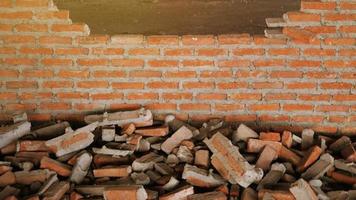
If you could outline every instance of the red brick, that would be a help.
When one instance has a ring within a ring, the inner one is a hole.
[[[8,8],[12,6],[12,0],[2,0],[0,3],[0,7],[3,7]]]
[[[295,100],[296,98],[296,94],[288,93],[267,93],[264,98],[264,99],[268,101],[269,100]]]
[[[340,2],[340,9],[347,10],[356,10],[356,3],[352,2]]]
[[[40,105],[40,109],[47,110],[67,110],[71,108],[71,105],[67,103],[41,103]]]
[[[306,82],[294,82],[290,83],[287,83],[286,86],[287,89],[315,89],[316,87],[316,83]]]
[[[284,48],[280,49],[270,49],[268,50],[268,54],[273,56],[286,55],[295,56],[299,55],[299,49],[293,48]]]
[[[97,70],[97,71],[92,72],[92,76],[97,78],[114,77],[124,77],[126,76],[126,72],[124,71],[117,70],[113,71]]]
[[[7,82],[6,83],[6,88],[11,89],[28,88],[37,88],[37,86],[38,86],[36,81],[9,81]]]
[[[53,97],[51,92],[38,92],[40,93],[32,92],[25,92],[21,94],[20,93],[19,98],[22,100],[26,100],[39,99],[43,100],[44,99],[51,99]]]
[[[177,110],[177,105],[173,103],[154,103],[150,104],[146,104],[145,107],[146,109],[155,110]]]
[[[266,122],[288,122],[289,120],[289,116],[283,115],[271,115],[263,114],[265,115],[261,115],[257,118],[261,121]]]
[[[91,98],[94,100],[107,100],[122,99],[124,95],[123,93],[94,93],[96,94],[91,94]]]
[[[104,108],[104,105],[102,104],[86,103],[76,103],[75,105],[74,103],[73,109],[81,111],[87,111],[100,110]]]
[[[73,86],[73,82],[69,81],[46,81],[42,83],[42,87],[47,88],[72,88]]]
[[[53,54],[53,50],[49,48],[30,48],[24,47],[20,49],[20,53],[27,54],[35,54],[48,55]]]
[[[304,11],[304,9],[321,10],[334,10],[336,7],[336,3],[334,2],[326,2],[310,1],[302,1],[301,3],[301,7]]]
[[[39,39],[40,44],[43,45],[60,44],[70,44],[72,43],[72,39],[71,37],[59,36],[41,36]]]
[[[98,169],[94,169],[93,171],[94,177],[98,178],[101,177],[128,177],[131,172],[132,171],[131,166],[122,166],[118,167],[105,167]]]
[[[339,51],[339,55],[342,56],[356,56],[356,51],[353,49],[340,49]]]
[[[60,49],[55,49],[55,54],[60,55],[88,55],[89,51],[89,49],[85,48],[58,48]]]
[[[265,50],[260,48],[245,48],[241,49],[235,49],[233,50],[233,54],[236,56],[253,55],[263,55],[265,52]]]
[[[67,177],[70,176],[72,171],[71,170],[70,166],[57,161],[52,159],[45,156],[41,159],[41,161],[40,168],[44,169],[48,169],[54,171],[61,176]]]
[[[314,106],[313,105],[299,104],[284,104],[283,106],[283,110],[288,111],[313,111]]]
[[[86,29],[86,25],[84,24],[53,24],[51,28],[51,31],[56,32],[84,32]]]
[[[216,83],[216,87],[219,89],[231,89],[244,88],[248,88],[248,82],[218,82],[220,83]]]
[[[326,13],[324,17],[324,20],[329,21],[355,21],[356,19],[356,14],[342,14]]]
[[[152,55],[150,56],[154,55],[158,55],[160,54],[160,50],[157,48],[137,48],[135,49],[129,49],[128,52],[129,55]]]
[[[16,93],[6,92],[1,92],[0,95],[0,100],[16,100],[17,96],[17,95]]]
[[[113,84],[112,82],[112,87],[116,89],[143,89],[144,87],[144,83],[140,82],[114,82]]]
[[[274,71],[270,73],[270,77],[273,78],[301,78],[303,74],[302,72],[298,71]]]
[[[188,89],[204,88],[212,88],[214,87],[214,83],[212,82],[184,82],[183,84],[183,88]]]
[[[339,90],[346,89],[351,89],[353,87],[352,83],[340,82],[326,82],[324,83],[320,83],[320,87],[323,89],[341,89]]]
[[[144,36],[143,35],[135,34],[124,34],[120,35],[117,35],[111,36],[111,43],[114,44],[123,44],[128,45],[143,44],[144,40]]]
[[[356,39],[354,38],[347,38],[343,37],[345,38],[326,38],[324,41],[325,44],[328,45],[348,45],[352,46],[356,44]]]
[[[268,73],[266,71],[258,70],[253,70],[249,71],[245,70],[240,70],[236,72],[236,77],[241,78],[251,77],[256,78],[266,78]]]
[[[41,63],[44,65],[51,66],[72,66],[73,63],[71,59],[53,58],[44,58],[46,59],[42,59]]]
[[[110,62],[106,59],[78,59],[77,62],[78,65],[83,66],[104,66],[108,65],[108,62]]]
[[[286,14],[288,18],[288,20],[292,21],[303,22],[318,22],[322,19],[321,18],[319,14],[306,13],[300,12],[287,12]]]
[[[193,98],[193,94],[191,93],[163,93],[162,96],[163,99],[170,100],[191,100]]]
[[[287,40],[285,39],[269,38],[264,37],[266,36],[255,36],[254,39],[254,43],[257,45],[282,45],[287,43]]]
[[[157,77],[161,77],[161,72],[159,71],[143,70],[141,71],[130,71],[129,76],[130,77],[142,78]]]
[[[4,12],[0,13],[0,19],[14,20],[25,19],[32,19],[33,15],[33,13],[29,11],[20,11],[16,12]]]
[[[160,35],[158,36],[148,36],[147,39],[147,43],[150,45],[178,45],[179,39],[179,37],[175,35],[166,35],[162,36]]]
[[[197,94],[195,98],[198,100],[225,100],[227,96],[226,94],[214,93],[201,93]]]
[[[234,100],[261,100],[262,98],[262,94],[258,93],[237,93],[235,94],[231,94],[231,97],[230,98]]]
[[[66,70],[61,70],[58,72],[58,76],[64,78],[87,78],[89,75],[89,71],[83,70],[72,71]]]
[[[204,104],[200,103],[202,104],[194,103],[186,103],[184,104],[180,104],[179,107],[181,111],[194,110],[210,110],[210,104]]]
[[[166,82],[160,81],[156,81],[154,82],[150,82],[146,84],[147,87],[153,89],[178,89],[179,85],[179,83],[177,82]]]
[[[249,34],[227,34],[225,35],[219,35],[218,38],[218,43],[221,45],[226,45],[243,44],[250,44],[252,39],[251,38]]]
[[[215,39],[214,36],[210,35],[185,35],[183,36],[182,37],[182,41],[183,45],[213,45],[215,43]]]
[[[107,44],[109,40],[109,36],[105,35],[91,35],[89,36],[82,36],[77,38],[77,40],[78,44],[83,45],[103,45]]]
[[[238,110],[242,110],[244,109],[244,105],[242,104],[215,104],[215,110],[218,111],[222,111],[226,112]]]
[[[337,78],[337,74],[332,72],[315,71],[310,71],[312,72],[307,72],[303,75],[308,78],[325,79],[333,79]]]
[[[254,111],[274,111],[279,110],[280,107],[279,104],[256,104],[254,105],[249,105],[248,108],[249,110]]]
[[[77,83],[77,87],[82,88],[107,88],[109,84],[108,83],[107,81],[82,81]]]
[[[158,94],[156,93],[128,93],[127,95],[127,99],[130,100],[138,100],[136,99],[143,100],[153,100],[158,99]]]
[[[61,10],[57,11],[39,11],[35,13],[34,14],[37,19],[44,20],[56,19],[61,20],[68,20],[69,18],[69,11],[67,10]]]
[[[214,48],[210,49],[206,48],[207,49],[198,49],[197,51],[197,55],[200,56],[218,56],[227,55],[227,51],[223,49],[215,49],[217,48],[213,49]]]
[[[61,92],[56,94],[57,98],[62,99],[88,99],[89,95],[88,93],[71,92],[70,92]]]
[[[0,77],[7,77],[5,78],[17,77],[19,76],[19,72],[16,70],[9,70],[3,69],[5,70],[0,70]]]
[[[112,65],[116,66],[129,67],[143,67],[144,63],[144,61],[140,59],[113,59],[112,61]]]
[[[356,95],[352,94],[336,94],[334,95],[333,96],[333,100],[336,101],[356,101]]]
[[[7,36],[4,36],[2,37],[4,42],[7,44],[34,44],[35,42],[35,38],[33,36],[15,35],[11,35]]]
[[[255,89],[274,89],[283,88],[283,82],[255,82],[251,84],[251,87]]]
[[[122,48],[93,48],[92,51],[93,54],[98,55],[123,55],[124,53],[124,49]]]
[[[319,105],[316,107],[316,111],[325,112],[348,112],[349,110],[349,106],[343,105]]]
[[[294,67],[319,67],[321,66],[321,62],[319,61],[303,60],[292,60],[290,61],[289,62],[289,66]]]
[[[218,66],[221,67],[249,67],[250,65],[250,61],[248,60],[241,60],[235,59],[237,60],[222,60],[218,61]]]
[[[315,147],[310,148],[303,158],[300,162],[298,168],[297,168],[299,172],[300,172],[304,171],[307,167],[313,164],[319,157],[322,152],[321,148],[317,146],[313,146]]]
[[[25,70],[22,72],[22,76],[25,77],[31,77],[46,78],[53,77],[53,72],[49,70]]]
[[[227,115],[225,116],[225,120],[228,122],[249,122],[256,121],[257,119],[256,115],[251,114],[247,115],[247,114],[245,115]]]
[[[305,101],[329,101],[331,97],[330,95],[324,94],[300,94],[298,98],[299,99]]]
[[[255,60],[253,63],[255,67],[270,67],[279,66],[283,66],[285,65],[285,61],[284,60],[276,59],[269,59],[267,60]]]
[[[206,60],[199,60],[195,59],[197,60],[186,60],[182,61],[182,65],[185,67],[210,67],[214,65],[214,61]]]
[[[35,104],[5,104],[4,106],[4,110],[13,111],[32,111],[36,109],[37,107],[37,105]]]
[[[164,77],[169,78],[192,78],[196,77],[196,72],[194,71],[168,71],[164,73]]]
[[[321,123],[324,119],[324,117],[322,116],[305,115],[295,115],[297,116],[292,116],[291,119],[292,122],[297,122],[314,123]]]
[[[268,141],[275,141],[279,142],[281,140],[281,136],[280,133],[274,132],[261,132],[259,136],[260,141],[261,140]]]
[[[33,66],[37,63],[37,59],[27,58],[5,58],[3,61],[3,63],[10,65],[24,65]]]
[[[15,5],[17,7],[48,7],[49,3],[49,1],[47,0],[16,0]]]
[[[164,55],[169,56],[189,56],[193,55],[193,50],[188,48],[183,48],[181,49],[165,49],[164,51]]]

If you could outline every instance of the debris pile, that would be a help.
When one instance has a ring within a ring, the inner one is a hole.
[[[312,129],[306,129],[299,135],[286,131],[282,133],[272,132],[257,133],[242,123],[235,127],[219,119],[212,119],[197,127],[177,119],[172,115],[167,115],[164,121],[154,121],[150,110],[141,109],[139,110],[85,116],[86,126],[73,130],[68,122],[61,122],[34,129],[28,121],[26,114],[14,116],[12,125],[0,127],[0,151],[1,155],[0,168],[0,199],[12,200],[16,199],[35,200],[39,199],[52,200],[68,199],[73,200],[85,199],[126,200],[144,200],[148,199],[171,200],[218,200],[233,199],[252,200],[256,199],[271,200],[330,200],[335,199],[339,200],[356,199],[356,158],[355,143],[347,135],[335,138],[316,134]]]

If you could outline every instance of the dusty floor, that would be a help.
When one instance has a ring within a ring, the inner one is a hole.
[[[55,0],[58,7],[62,9],[67,9],[71,11],[71,17],[74,22],[86,22],[90,27],[93,34],[117,34],[124,33],[157,34],[210,34],[233,33],[241,33],[262,34],[265,27],[265,17],[281,17],[284,12],[299,9],[300,0]]]

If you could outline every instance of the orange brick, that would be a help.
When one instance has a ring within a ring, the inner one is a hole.
[[[213,45],[215,43],[215,39],[214,36],[210,35],[185,35],[183,36],[182,37],[182,41],[183,45]]]
[[[160,50],[157,48],[137,48],[135,49],[129,49],[128,52],[129,55],[152,55],[150,56],[154,55],[158,55],[160,54]]]
[[[148,65],[151,67],[177,67],[179,63],[177,60],[150,60],[149,62],[148,60]]]
[[[265,52],[265,50],[260,48],[253,48],[255,49],[248,48],[244,48],[242,49],[235,49],[233,50],[233,54],[236,56],[253,55],[263,55]]]
[[[126,45],[143,44],[144,40],[144,36],[143,35],[135,34],[120,34],[122,35],[117,35],[111,36],[111,43],[114,44],[124,44]]]
[[[186,60],[182,61],[182,65],[185,67],[209,67],[214,65],[214,61],[206,60],[199,60],[195,59],[197,60]]]
[[[109,40],[109,36],[105,35],[92,35],[88,36],[82,36],[77,38],[78,43],[81,45],[92,45],[107,44]]]
[[[48,25],[44,24],[19,24],[15,26],[16,31],[19,32],[48,32]]]
[[[344,37],[342,38],[326,38],[324,41],[325,44],[328,45],[347,45],[354,46],[356,42],[356,39],[354,38],[348,38]]]
[[[72,66],[73,63],[71,59],[54,58],[45,58],[47,59],[42,59],[41,63],[44,65],[51,66]]]
[[[91,98],[94,100],[107,100],[122,99],[124,95],[123,93],[98,93],[94,94],[91,94]]]
[[[144,83],[138,82],[114,82],[113,84],[112,82],[112,87],[116,89],[143,89],[144,87]]]
[[[67,177],[70,176],[71,172],[71,167],[68,165],[62,163],[58,161],[52,159],[45,156],[41,159],[40,168],[45,169],[53,170],[54,171],[61,176]]]
[[[218,111],[222,111],[226,112],[238,110],[242,110],[244,109],[244,105],[243,104],[239,104],[235,103],[237,104],[215,104],[215,110]]]
[[[267,88],[274,89],[283,88],[283,83],[281,82],[255,82],[251,84],[251,87],[255,89],[269,89]]]
[[[70,92],[59,92],[61,93],[57,93],[57,98],[62,99],[88,99],[89,95],[88,93],[71,92]]]
[[[297,71],[274,71],[270,73],[270,77],[273,78],[301,78],[303,76],[303,72]]]
[[[193,55],[193,51],[192,49],[184,48],[182,49],[165,49],[164,51],[164,55],[169,56],[189,56]]]
[[[33,13],[29,11],[22,11],[17,12],[4,12],[0,13],[0,19],[14,20],[19,19],[31,19],[33,17]]]
[[[0,54],[16,54],[16,49],[15,48],[5,47],[1,47],[0,50]]]
[[[187,89],[202,88],[212,88],[214,87],[214,83],[212,82],[184,82],[183,84],[183,88]]]
[[[349,110],[349,106],[343,105],[320,105],[316,106],[316,111],[325,112],[348,112]]]
[[[184,99],[188,100],[193,98],[193,94],[191,93],[181,93],[177,92],[179,93],[163,93],[162,95],[163,99],[170,100],[184,100]]]
[[[196,72],[194,71],[168,71],[164,73],[164,77],[171,78],[195,78],[196,76]]]
[[[311,147],[300,162],[298,168],[297,168],[299,172],[305,171],[304,170],[315,162],[319,157],[322,152],[321,148],[317,146],[313,146],[315,147]]]
[[[143,187],[141,186],[132,185],[130,186],[120,186],[110,187],[106,187],[103,193],[104,198],[107,200],[125,199],[128,200],[136,200],[147,199],[147,193]]]
[[[321,62],[319,61],[303,60],[292,60],[290,61],[289,62],[289,66],[294,67],[319,67],[321,66]]]
[[[311,78],[323,79],[323,78],[327,79],[328,78],[335,79],[337,76],[337,74],[332,72],[322,72],[318,71],[316,72],[310,71],[312,72],[307,72],[303,75],[306,77]]]
[[[336,95],[332,95],[334,96],[332,97],[334,101],[356,101],[356,95],[350,94],[351,95],[347,94],[334,94]]]
[[[197,55],[200,56],[218,56],[227,55],[227,51],[223,49],[218,49],[214,48],[216,49],[204,48],[206,49],[198,49],[197,51]]]
[[[275,141],[279,142],[281,140],[281,136],[280,133],[274,132],[261,132],[259,136],[260,141],[261,140],[270,141]]]
[[[77,83],[77,87],[82,88],[107,88],[109,85],[107,81],[82,81]]]
[[[58,72],[58,76],[64,78],[87,78],[89,75],[89,71],[80,70],[74,71],[65,70],[61,70]]]
[[[59,49],[55,49],[55,54],[60,55],[88,55],[89,51],[89,49],[85,48],[57,48]]]
[[[222,60],[218,61],[218,66],[221,67],[249,67],[251,63],[249,60],[246,60],[236,59],[234,60]]]
[[[112,65],[116,66],[129,67],[143,67],[144,63],[144,61],[140,59],[113,59],[112,61]]]
[[[266,78],[268,73],[266,71],[258,70],[254,70],[248,71],[244,70],[240,70],[236,72],[236,77],[241,78],[253,77],[254,78]]]
[[[336,7],[336,3],[334,2],[326,2],[310,1],[302,1],[301,3],[301,7],[304,11],[304,9],[321,10],[334,10]]]
[[[233,89],[244,88],[248,88],[248,82],[220,82],[215,84],[217,84],[217,86],[216,87],[220,89]],[[226,77],[228,77],[227,75]]]
[[[13,111],[32,111],[36,109],[37,108],[36,104],[5,104],[4,106],[4,110]]]
[[[249,110],[254,111],[272,111],[279,110],[279,106],[280,108],[279,104],[257,104],[253,105],[249,105],[248,108]]]
[[[298,98],[299,99],[305,101],[329,101],[331,97],[331,95],[321,94],[300,94]]]
[[[53,50],[49,48],[30,48],[24,47],[19,50],[21,52],[19,53],[28,54],[35,54],[48,55],[53,54]]]
[[[198,95],[197,93],[196,99],[199,100],[225,100],[227,96],[226,94],[214,93],[199,93]]]
[[[27,77],[35,77],[44,78],[53,77],[53,72],[49,70],[25,70],[22,72],[22,76]]]
[[[315,89],[316,87],[316,83],[306,82],[291,82],[293,83],[288,83],[286,84],[286,88],[291,89]]]
[[[28,88],[37,88],[37,86],[38,86],[36,81],[9,81],[7,82],[6,83],[6,88],[11,89]]]
[[[72,39],[71,37],[59,36],[41,36],[39,39],[40,44],[43,45],[62,44],[72,44]]]
[[[179,83],[177,82],[166,82],[160,81],[156,81],[154,82],[150,82],[145,85],[149,88],[156,89],[177,89],[179,87]]]
[[[264,98],[264,99],[269,100],[295,100],[297,95],[292,93],[267,93]]]
[[[290,148],[292,146],[293,138],[293,134],[289,131],[283,131],[281,140],[282,144],[288,148]]]
[[[128,177],[131,172],[132,171],[131,166],[121,166],[117,167],[111,166],[113,167],[108,166],[107,167],[103,167],[99,169],[95,169],[94,168],[93,173],[96,178],[105,177]]]
[[[78,59],[77,62],[78,65],[85,66],[104,66],[108,65],[109,61],[106,59]]]
[[[289,122],[289,116],[283,115],[268,115],[264,114],[266,115],[261,115],[257,118],[261,121],[268,122]]]
[[[151,100],[158,99],[158,94],[156,93],[128,93],[127,95],[127,99],[132,100],[138,99],[143,100]]]
[[[153,103],[151,104],[146,104],[145,107],[146,109],[155,110],[175,110],[177,109],[177,105],[172,103]]]
[[[189,110],[210,110],[210,104],[204,104],[190,103],[186,103],[184,104],[180,104],[179,106],[180,110],[184,111]]]
[[[356,3],[352,2],[340,2],[340,8],[346,10],[356,10]]]
[[[69,81],[46,81],[42,83],[42,87],[47,88],[72,88],[73,86],[73,82]]]
[[[338,14],[330,13],[326,13],[324,17],[324,20],[329,21],[355,21],[356,19],[356,15],[354,14]]]
[[[287,43],[287,40],[285,39],[271,38],[267,38],[264,36],[255,36],[254,39],[254,43],[257,45],[282,45]]]
[[[295,56],[299,55],[299,49],[293,48],[284,48],[280,49],[270,49],[268,50],[268,54],[273,56],[286,55]]]
[[[4,0],[0,2],[0,7],[4,7],[8,8],[12,6],[12,0]]]
[[[322,19],[321,18],[319,14],[306,13],[300,12],[287,12],[286,14],[288,18],[288,20],[292,21],[305,22],[311,21],[314,22],[318,22]]]
[[[53,24],[51,28],[52,31],[55,32],[84,32],[86,28],[85,29],[86,25],[84,24]]]
[[[159,71],[141,70],[143,71],[130,71],[129,76],[130,77],[142,78],[157,77],[161,77],[161,72]]]
[[[58,11],[39,11],[35,13],[34,14],[37,19],[44,20],[52,19],[65,20],[69,19],[69,11],[67,10],[60,10]]]
[[[345,89],[350,89],[354,86],[350,83],[342,82],[324,82],[326,83],[321,83],[320,86],[322,89],[342,89],[340,90]]]
[[[25,65],[32,66],[36,65],[37,61],[37,59],[27,58],[5,58],[3,61],[4,64],[13,65]]]
[[[221,45],[226,45],[243,44],[250,44],[252,39],[249,34],[227,34],[223,35],[219,35],[218,38],[218,43]]]
[[[48,7],[49,3],[49,1],[47,0],[16,0],[15,5],[17,7]]]
[[[279,66],[283,66],[285,65],[285,61],[280,59],[270,59],[268,60],[257,60],[253,62],[254,66],[257,67],[268,67]]]
[[[283,106],[283,110],[288,111],[313,111],[314,106],[313,105],[299,104],[284,104]]]
[[[124,77],[126,76],[126,72],[124,71],[117,70],[111,71],[102,70],[98,70],[93,72],[92,71],[92,76],[95,77],[101,78],[112,77]]]
[[[310,56],[334,56],[336,55],[336,51],[333,49],[322,49],[312,48],[308,48],[303,51],[304,56],[305,55]]]
[[[231,99],[236,100],[261,100],[262,98],[262,94],[258,93],[236,93],[238,94],[233,94],[231,95]]]
[[[3,69],[5,70],[0,70],[0,77],[8,77],[6,78],[13,77],[18,77],[19,73],[17,70],[9,70]]]
[[[67,110],[71,108],[71,105],[67,103],[41,103],[40,105],[40,109],[47,110]]]
[[[15,100],[17,98],[17,94],[16,93],[6,92],[1,92],[0,95],[0,100]]]
[[[147,39],[147,43],[150,45],[178,45],[179,39],[179,37],[175,35],[166,35],[160,36],[162,35],[158,35],[154,36],[148,36]]]
[[[313,123],[320,123],[324,120],[324,116],[305,115],[295,115],[297,116],[292,116],[291,119],[292,122],[296,122]]]

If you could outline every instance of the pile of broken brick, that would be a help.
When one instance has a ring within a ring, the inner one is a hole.
[[[213,200],[234,199],[251,200],[255,199],[296,200],[336,199],[341,200],[356,199],[356,167],[354,163],[356,159],[355,145],[349,137],[345,136],[334,138],[315,134],[313,130],[305,129],[299,136],[286,130],[282,133],[272,132],[263,132],[259,134],[245,125],[232,126],[219,119],[212,119],[200,125],[200,128],[179,120],[172,115],[167,115],[164,121],[154,121],[150,110],[141,109],[132,111],[126,111],[96,115],[89,115],[85,117],[86,126],[73,130],[68,122],[59,122],[35,129],[28,123],[26,114],[13,116],[13,125],[0,126],[0,151],[1,155],[0,168],[0,199],[19,199],[34,200],[39,199],[54,200],[69,199],[142,200],[149,199],[172,200]]]

